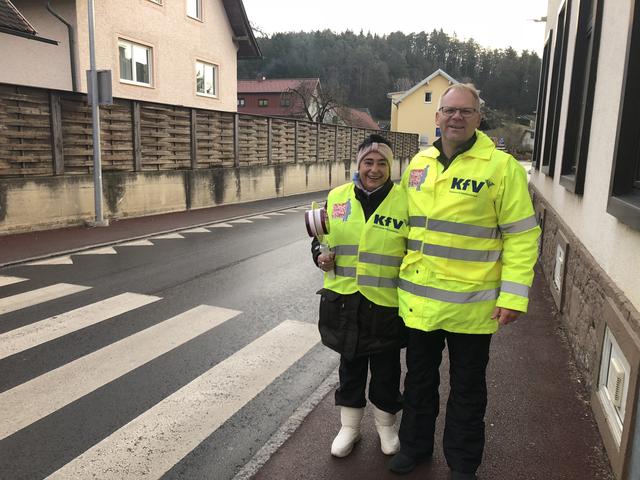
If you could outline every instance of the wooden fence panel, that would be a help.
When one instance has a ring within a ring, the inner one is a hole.
[[[297,161],[300,163],[316,162],[316,152],[317,126],[313,123],[299,121],[298,124],[298,142],[297,146],[298,148]]]
[[[321,124],[319,129],[318,148],[318,162],[333,162],[335,155],[335,125],[327,125]]]
[[[338,129],[337,157],[337,161],[351,161],[351,127],[343,127],[339,126]]]
[[[268,121],[267,117],[258,117],[246,115],[239,115],[239,166],[249,166],[266,165],[268,161]]]
[[[86,97],[69,93],[63,95],[61,99],[63,146],[64,158],[64,166],[65,174],[88,174],[93,172],[93,154],[92,121],[91,107],[86,103]]]
[[[114,104],[109,106],[100,106],[100,113],[101,137],[101,157],[102,169],[105,171],[134,171],[133,149],[134,149],[131,105],[131,101],[120,99],[114,99]]]
[[[49,91],[18,86],[0,85],[0,176],[11,177],[53,175],[53,157],[50,116]]]
[[[184,107],[143,103],[141,107],[142,170],[166,170],[187,169],[191,168],[190,148],[190,110]]]
[[[197,146],[198,168],[234,167],[234,146],[233,131],[234,113],[205,110],[197,110]]]
[[[272,142],[271,144],[272,156],[271,160],[273,164],[294,163],[295,147],[295,125],[293,121],[283,120],[285,119],[274,118],[272,121]]]
[[[355,159],[357,147],[370,133],[380,133],[392,142],[396,158],[409,158],[418,151],[418,135],[320,124],[281,118],[271,118],[216,111],[117,99],[112,106],[100,106],[102,166],[104,171],[126,171],[223,168],[237,165],[244,166],[317,162],[348,161]],[[93,173],[93,151],[91,109],[84,94],[0,84],[0,178],[59,175],[88,174]],[[234,137],[236,115],[238,119],[238,136]],[[198,162],[193,162],[194,152]]]

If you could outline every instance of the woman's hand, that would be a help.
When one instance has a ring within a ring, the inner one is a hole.
[[[335,264],[334,262],[335,258],[335,252],[330,252],[328,253],[320,254],[318,257],[318,267],[322,270],[326,272],[334,270]]]

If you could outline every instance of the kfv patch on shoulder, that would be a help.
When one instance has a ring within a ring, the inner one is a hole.
[[[416,188],[416,190],[420,190],[421,185],[424,183],[428,174],[429,167],[428,165],[423,169],[413,169],[410,171],[408,185],[409,188]]]
[[[336,219],[339,218],[346,222],[351,212],[351,204],[349,199],[347,202],[334,204],[332,211],[332,218]]]

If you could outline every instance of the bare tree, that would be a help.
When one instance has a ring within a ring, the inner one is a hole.
[[[301,111],[306,116],[309,121],[319,123],[325,123],[325,120],[330,113],[335,112],[335,110],[341,103],[339,100],[340,96],[334,88],[321,88],[320,82],[306,82],[302,81],[297,87],[288,89],[285,95],[290,95],[294,97],[295,101],[291,102],[289,108],[293,111]]]

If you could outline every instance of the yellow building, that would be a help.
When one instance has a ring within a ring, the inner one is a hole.
[[[430,75],[410,89],[405,91],[388,93],[387,97],[391,99],[391,131],[414,133],[420,134],[420,147],[425,148],[441,135],[435,123],[435,116],[439,98],[449,85],[460,83],[440,68]]]

